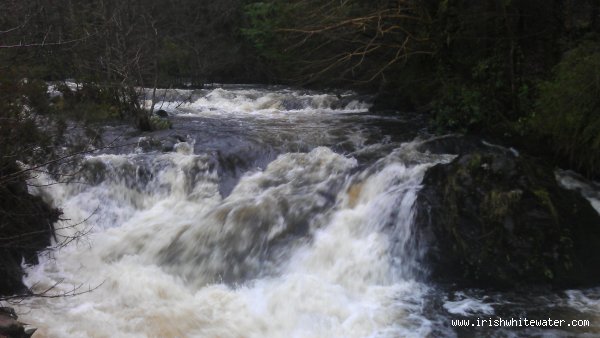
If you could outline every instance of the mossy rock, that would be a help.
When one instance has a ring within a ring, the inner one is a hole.
[[[490,148],[474,147],[448,164],[437,164],[426,173],[417,202],[416,227],[416,240],[427,249],[420,259],[430,269],[429,277],[437,281],[462,286],[490,288],[510,288],[531,285],[549,285],[555,287],[570,287],[600,284],[600,217],[587,200],[576,192],[567,190],[558,185],[552,168],[525,156],[518,156],[508,151],[500,151]]]
[[[157,116],[158,115],[152,115],[150,118],[150,122],[151,130],[162,130],[171,129],[172,125],[171,121],[166,118]]]

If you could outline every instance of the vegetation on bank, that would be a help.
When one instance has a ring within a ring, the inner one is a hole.
[[[35,81],[12,80],[9,74],[3,72],[0,78],[0,258],[0,272],[3,276],[0,282],[0,296],[17,292],[24,292],[25,288],[21,281],[23,272],[21,268],[21,262],[33,263],[37,261],[37,252],[47,247],[54,232],[53,224],[59,219],[60,211],[49,206],[40,197],[29,194],[26,181],[30,173],[20,163],[43,163],[54,157],[52,134],[62,127],[59,123],[49,127],[44,132],[38,127],[40,119],[44,119],[44,115],[37,115],[25,107],[36,107],[38,113],[46,113],[49,109],[44,90],[41,94],[39,89],[46,87]]]
[[[558,156],[572,166],[589,175],[599,175],[600,171],[600,43],[597,36],[585,38],[578,42],[577,46],[565,53],[562,59],[554,69],[550,79],[539,84],[540,93],[530,119],[532,128],[537,134],[550,140],[553,148]]]
[[[592,0],[571,1],[515,0],[504,1],[418,0],[386,1],[269,0],[246,5],[246,12],[251,26],[242,31],[254,44],[258,53],[278,66],[280,77],[315,85],[346,85],[379,93],[380,101],[377,107],[431,112],[433,126],[439,131],[456,131],[483,135],[505,141],[536,155],[544,156],[560,166],[575,169],[590,176],[599,177],[600,135],[598,95],[600,30],[600,3]]]
[[[156,117],[152,109],[148,110],[141,106],[142,93],[140,87],[198,86],[213,81],[245,81],[250,78],[260,79],[254,72],[257,68],[249,61],[242,38],[237,33],[241,7],[238,1],[195,1],[185,0],[167,3],[160,1],[108,1],[82,2],[41,0],[35,2],[8,0],[0,5],[0,232],[0,270],[6,278],[0,285],[0,295],[23,291],[21,262],[24,257],[30,263],[36,256],[36,252],[48,246],[54,233],[53,223],[57,221],[60,212],[29,193],[28,180],[35,171],[24,169],[24,165],[64,162],[63,146],[68,144],[71,152],[76,153],[98,140],[98,123],[113,120],[129,121],[141,130],[168,128],[170,122]],[[64,132],[76,123],[86,124],[84,137],[74,137],[72,132]],[[157,100],[153,93],[148,99],[153,103]]]
[[[600,45],[600,6],[597,1],[491,0],[479,1],[449,0],[412,0],[390,1],[271,0],[179,1],[166,3],[159,1],[100,1],[93,4],[43,0],[34,2],[8,1],[0,17],[0,60],[5,67],[22,70],[22,77],[50,81],[72,78],[83,84],[83,90],[77,93],[64,92],[64,101],[55,104],[68,116],[94,120],[112,118],[131,120],[144,130],[153,128],[150,117],[139,105],[140,93],[133,88],[197,86],[213,82],[245,82],[280,83],[324,87],[346,87],[380,94],[375,108],[427,111],[437,131],[455,131],[480,134],[503,140],[591,176],[599,176],[598,73],[598,49]]]
[[[157,102],[154,93],[143,92],[139,88],[197,87],[210,82],[236,82],[261,81],[263,73],[246,50],[251,46],[239,34],[242,12],[241,1],[234,0],[218,1],[198,1],[184,0],[173,2],[132,0],[128,1],[107,0],[90,3],[42,0],[34,2],[8,1],[3,4],[0,16],[0,74],[9,70],[19,74],[21,79],[34,79],[40,82],[55,83],[71,79],[80,86],[76,90],[60,84],[53,88],[63,93],[52,102],[52,113],[63,118],[95,122],[116,119],[131,121],[144,131],[159,127],[152,119],[153,107],[148,111],[140,106],[141,99]]]

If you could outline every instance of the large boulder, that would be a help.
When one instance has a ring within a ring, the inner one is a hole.
[[[426,248],[425,253],[419,260],[429,268],[429,277],[436,281],[461,286],[489,288],[509,288],[530,285],[549,285],[555,287],[568,287],[600,284],[600,217],[587,200],[576,192],[565,189],[558,185],[552,168],[515,152],[479,143],[475,146],[469,146],[464,153],[448,164],[437,164],[426,173],[417,202],[415,231],[416,241]],[[444,140],[454,145],[466,141],[458,139]],[[443,149],[439,142],[431,145],[432,151]]]
[[[28,264],[37,264],[38,252],[50,245],[51,239],[54,234],[54,224],[59,218],[61,211],[50,206],[40,197],[29,194],[26,183],[23,177],[9,178],[10,174],[19,171],[15,163],[0,170],[0,178],[6,179],[0,183],[0,277],[0,295],[8,295],[16,293],[26,293],[27,289],[22,282],[24,272],[21,264],[24,260]]]

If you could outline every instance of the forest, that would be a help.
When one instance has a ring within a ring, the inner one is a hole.
[[[63,212],[28,192],[27,182],[33,171],[68,162],[73,155],[86,154],[97,141],[101,125],[124,122],[145,133],[171,127],[156,115],[157,89],[201,89],[214,83],[280,85],[309,90],[350,90],[372,100],[370,111],[379,114],[415,113],[427,121],[427,129],[436,135],[455,134],[478,137],[518,150],[548,165],[574,171],[591,180],[600,180],[600,2],[596,0],[331,0],[126,0],[75,1],[71,0],[0,1],[0,253],[0,271],[9,276],[0,282],[0,295],[27,291],[22,282],[22,262],[37,263],[36,253],[48,246]],[[82,126],[77,137],[66,131],[75,125]],[[149,92],[151,104],[149,108],[140,103]]]
[[[28,105],[37,105],[36,110],[42,114],[83,118],[109,118],[130,119],[142,128],[151,128],[139,107],[134,87],[199,87],[208,83],[277,83],[320,88],[349,88],[378,95],[374,109],[389,109],[424,112],[438,130],[492,135],[591,176],[599,175],[600,140],[598,111],[599,24],[597,2],[592,0],[568,1],[362,1],[358,0],[338,1],[312,0],[255,2],[237,0],[209,1],[100,1],[89,3],[66,1],[5,1],[2,6],[0,41],[2,104],[13,106],[23,100],[16,93],[23,92]],[[73,78],[85,87],[84,91],[64,98],[64,102],[47,102],[40,93],[49,81],[62,81]],[[3,108],[5,116],[13,114]]]

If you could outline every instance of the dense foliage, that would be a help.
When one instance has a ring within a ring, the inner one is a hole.
[[[575,48],[567,52],[554,70],[552,78],[540,84],[540,94],[536,114],[532,119],[535,129],[551,140],[553,146],[559,156],[583,171],[589,174],[600,172],[600,42],[591,40],[584,40]]]
[[[1,59],[12,63],[21,61],[37,72],[36,76],[49,80],[62,80],[66,78],[103,83],[130,83],[150,87],[157,81],[160,86],[165,87],[187,83],[199,85],[212,81],[237,80],[247,80],[254,70],[245,50],[245,46],[239,35],[242,2],[238,0],[212,1],[143,1],[137,0],[121,1],[107,0],[91,2],[56,1],[41,0],[33,2],[13,1],[3,1],[0,19]]]
[[[176,1],[106,0],[89,3],[44,0],[32,2],[11,0],[3,2],[0,17],[0,61],[4,68],[27,70],[22,76],[46,81],[72,78],[83,84],[84,91],[73,93],[62,86],[64,102],[54,102],[51,111],[61,110],[69,116],[90,119],[120,118],[135,121],[141,129],[153,128],[140,104],[138,87],[200,86],[212,82],[271,82],[317,86],[345,87],[379,93],[378,107],[429,112],[438,131],[459,131],[508,140],[533,151],[549,140],[552,147],[546,154],[562,165],[598,175],[598,159],[585,153],[598,153],[596,87],[592,84],[598,73],[593,46],[599,39],[592,34],[600,29],[600,4],[593,0],[568,1],[564,0],[491,0],[477,1],[455,0],[344,0],[276,0]]]
[[[322,85],[350,86],[379,92],[381,104],[377,107],[430,111],[435,127],[440,131],[457,131],[480,134],[504,140],[555,159],[559,165],[585,171],[591,175],[599,175],[598,158],[590,153],[597,154],[600,131],[598,123],[597,82],[600,72],[596,60],[597,54],[592,47],[598,40],[589,32],[598,32],[600,25],[600,5],[597,1],[489,0],[481,1],[439,0],[361,1],[296,0],[292,1],[271,0],[247,5],[246,10],[252,28],[243,32],[254,44],[261,56],[281,66],[279,76],[283,79],[295,79],[302,83]],[[553,148],[547,151],[548,137]]]

